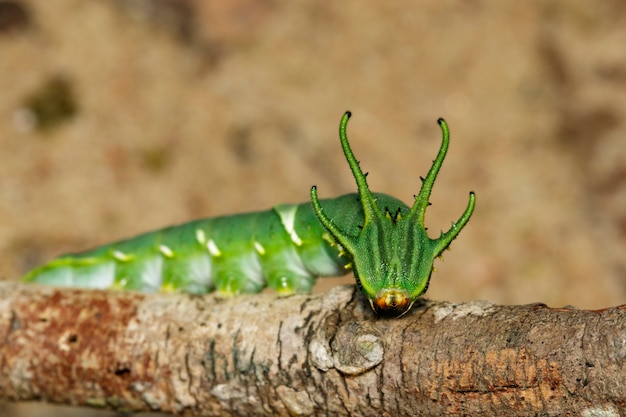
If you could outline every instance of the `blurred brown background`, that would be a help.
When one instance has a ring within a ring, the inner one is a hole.
[[[317,184],[323,197],[333,197],[356,189],[340,149],[337,132],[339,118],[346,109],[354,111],[348,134],[374,190],[387,192],[410,203],[441,142],[436,117],[446,117],[452,129],[452,145],[432,197],[427,223],[434,236],[462,213],[470,189],[478,195],[475,217],[439,264],[428,296],[452,301],[487,299],[500,303],[546,302],[555,306],[599,307],[626,302],[626,128],[626,3],[617,0],[592,5],[585,1],[525,2],[513,6],[487,1],[412,3],[233,1],[135,0],[0,1],[0,147],[0,275],[15,280],[30,268],[62,252],[78,250],[194,218],[267,208],[277,203],[307,201],[311,184]]]
[[[427,296],[454,301],[486,299],[499,303],[544,302],[552,306],[572,305],[594,308],[626,303],[626,2],[618,0],[591,2],[580,0],[505,2],[492,0],[412,2],[345,1],[337,2],[218,0],[18,0],[0,2],[0,277],[14,281],[29,269],[60,253],[78,250],[194,218],[263,209],[278,203],[307,201],[310,185],[317,184],[322,197],[333,197],[356,189],[340,149],[336,127],[343,112],[350,108],[354,116],[348,128],[352,145],[374,190],[389,193],[410,203],[441,143],[436,118],[445,116],[453,132],[450,151],[433,193],[426,221],[433,236],[463,212],[470,189],[477,193],[477,208],[472,220],[438,266]]]

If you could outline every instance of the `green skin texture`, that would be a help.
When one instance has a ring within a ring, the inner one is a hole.
[[[295,205],[280,205],[266,211],[203,219],[147,233],[80,253],[61,256],[31,271],[24,277],[24,281],[56,285],[95,288],[115,288],[150,292],[159,290],[204,293],[215,290],[223,294],[257,293],[267,286],[283,294],[310,292],[316,277],[340,275],[353,268],[357,282],[376,312],[400,315],[406,313],[418,297],[426,291],[433,268],[433,262],[449,245],[468,221],[474,209],[475,197],[471,192],[467,208],[458,221],[437,239],[429,239],[424,226],[424,216],[431,190],[448,148],[449,130],[443,119],[438,120],[444,134],[441,148],[411,208],[391,196],[370,192],[365,177],[349,146],[346,129],[351,113],[345,112],[340,124],[340,137],[343,150],[358,186],[358,194],[349,194],[332,199],[318,200],[316,186],[311,188],[311,202]],[[392,303],[382,306],[377,300],[391,299]]]

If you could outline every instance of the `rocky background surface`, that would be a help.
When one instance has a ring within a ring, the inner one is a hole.
[[[452,131],[451,148],[433,193],[426,221],[434,237],[463,212],[470,189],[477,193],[477,207],[473,219],[438,265],[427,296],[452,301],[484,299],[499,303],[543,303],[594,309],[626,302],[626,2],[614,0],[597,3],[574,0],[505,3],[493,0],[413,2],[344,1],[340,2],[176,0],[2,0],[0,10],[0,278],[15,281],[29,269],[61,253],[79,250],[194,218],[265,209],[277,203],[307,201],[311,184],[316,184],[323,198],[355,191],[355,185],[340,149],[336,127],[345,109],[353,112],[348,135],[373,190],[389,193],[410,203],[441,143],[436,118],[445,117]],[[354,280],[350,277],[320,280],[319,289]]]

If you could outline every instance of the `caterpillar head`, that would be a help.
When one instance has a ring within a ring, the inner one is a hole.
[[[366,179],[348,143],[346,129],[351,113],[347,111],[342,118],[339,131],[343,151],[356,181],[363,212],[364,223],[356,235],[340,228],[326,214],[320,204],[315,185],[311,190],[311,198],[314,210],[320,222],[335,239],[352,256],[352,266],[357,282],[368,299],[375,312],[384,315],[401,316],[410,310],[416,299],[427,290],[435,259],[446,249],[468,222],[473,212],[475,204],[475,195],[471,191],[467,207],[457,222],[447,231],[434,240],[429,237],[424,226],[424,218],[433,185],[447,152],[449,141],[449,129],[444,119],[439,119],[438,123],[442,131],[442,143],[437,156],[432,165],[410,210],[406,212],[391,213],[370,191]]]

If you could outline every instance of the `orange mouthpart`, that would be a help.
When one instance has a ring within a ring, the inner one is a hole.
[[[373,304],[376,306],[376,310],[381,311],[404,311],[409,305],[409,298],[404,291],[394,290],[387,290],[382,292],[373,300]]]

